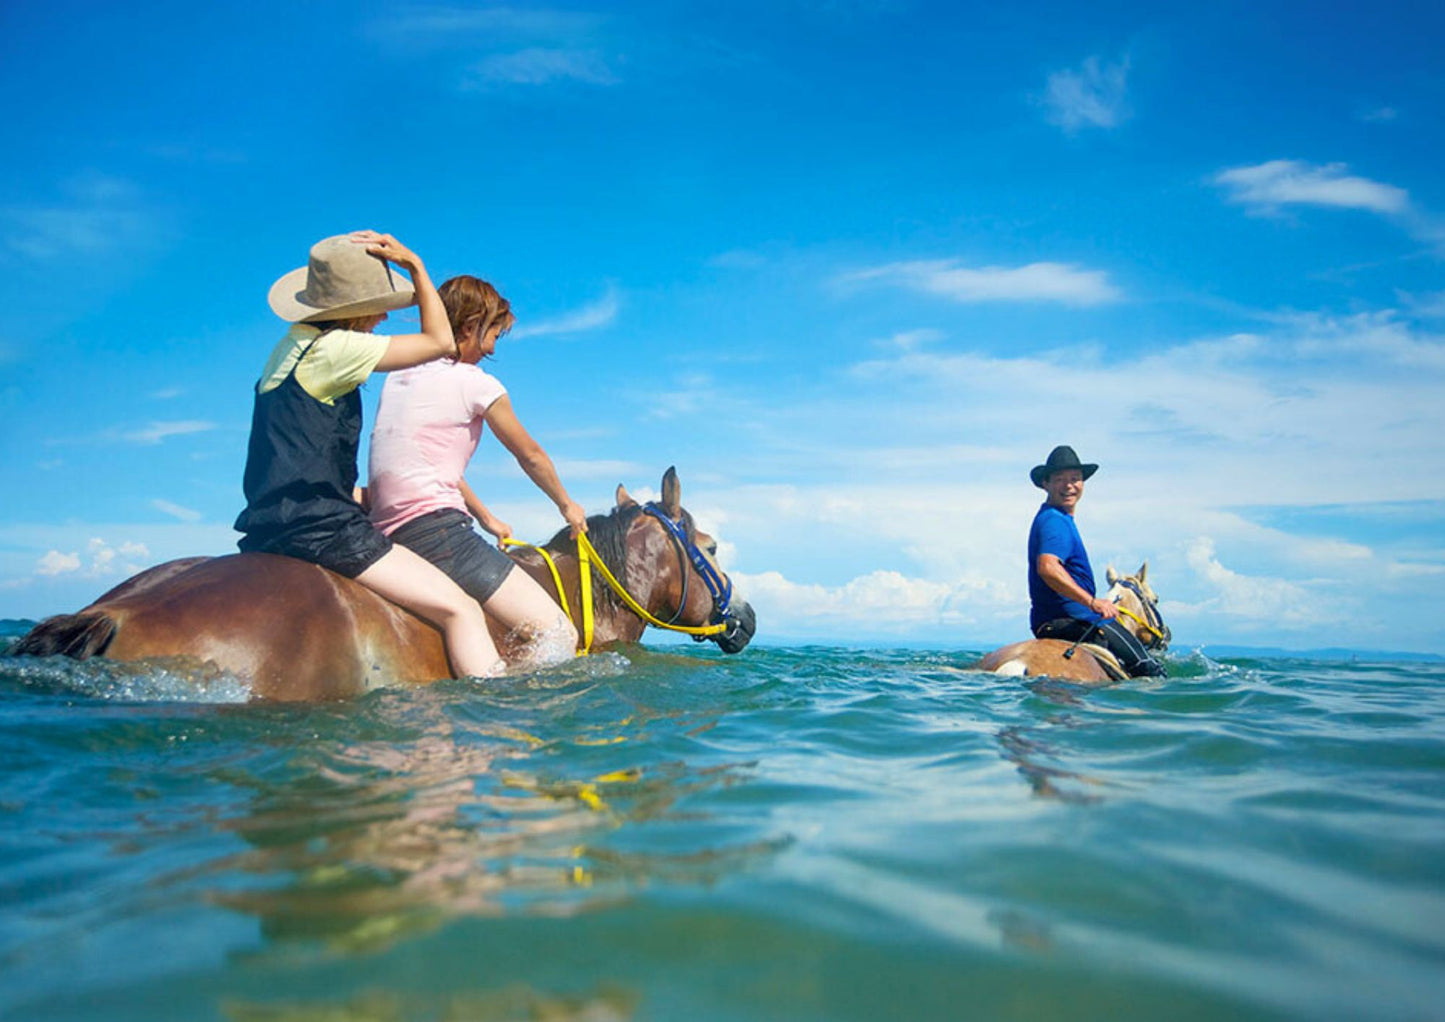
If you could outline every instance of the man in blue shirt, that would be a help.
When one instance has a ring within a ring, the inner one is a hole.
[[[1082,638],[1108,647],[1130,676],[1164,676],[1165,667],[1152,657],[1136,637],[1117,620],[1117,610],[1113,602],[1097,598],[1093,570],[1073,516],[1087,479],[1097,471],[1099,465],[1081,463],[1072,447],[1060,445],[1053,450],[1044,464],[1034,467],[1029,474],[1035,486],[1045,490],[1047,498],[1033,519],[1028,542],[1028,577],[1031,606],[1031,629],[1037,638],[1057,638],[1072,642]]]

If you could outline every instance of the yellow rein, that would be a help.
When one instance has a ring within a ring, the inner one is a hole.
[[[1142,628],[1151,634],[1156,639],[1161,641],[1164,637],[1162,631],[1156,628],[1126,608],[1116,604],[1116,612],[1129,618],[1135,622]]]
[[[708,636],[723,633],[728,626],[722,623],[705,626],[682,626],[661,621],[649,612],[629,594],[613,575],[584,532],[577,536],[582,623],[579,628],[583,641],[579,656],[590,653],[594,632],[594,619],[591,572],[594,567],[626,606],[648,624],[667,630],[698,636]],[[560,575],[551,553],[539,546],[508,538],[501,541],[504,546],[524,547],[540,554],[548,566],[556,587],[561,607],[576,627],[577,623],[570,609]]]

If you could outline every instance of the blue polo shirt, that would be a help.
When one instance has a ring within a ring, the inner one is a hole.
[[[1028,581],[1031,604],[1030,628],[1034,630],[1047,621],[1068,617],[1094,622],[1100,620],[1100,616],[1079,603],[1061,596],[1048,586],[1037,573],[1037,559],[1042,554],[1051,554],[1060,560],[1069,574],[1080,587],[1091,595],[1096,593],[1094,577],[1088,556],[1073,517],[1046,502],[1041,506],[1032,523],[1028,541]]]

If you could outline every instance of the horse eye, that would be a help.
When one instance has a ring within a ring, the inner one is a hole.
[[[716,541],[710,541],[705,548],[706,552],[711,556],[716,556],[718,548],[718,545]]]

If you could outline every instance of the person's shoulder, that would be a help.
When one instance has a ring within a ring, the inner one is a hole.
[[[500,380],[479,365],[458,362],[456,366],[457,370],[466,374],[467,380],[486,382],[501,386]]]
[[[385,335],[379,335],[375,333],[338,328],[325,331],[315,338],[319,349],[339,350],[385,348],[389,343],[389,338]]]
[[[499,379],[477,365],[458,363],[458,368],[466,372],[458,377],[463,381],[468,392],[480,396],[488,403],[505,394],[506,389]]]
[[[353,390],[367,379],[386,350],[389,342],[387,337],[359,331],[336,329],[326,331],[315,337],[298,364],[297,377],[302,386],[315,397],[327,401]]]

